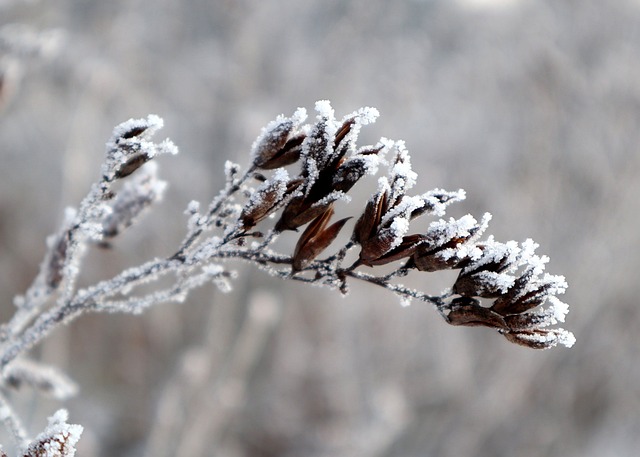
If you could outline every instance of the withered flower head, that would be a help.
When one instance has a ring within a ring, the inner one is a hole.
[[[448,192],[438,189],[421,195],[410,197],[405,192],[414,184],[416,176],[412,170],[408,154],[403,142],[386,142],[386,147],[396,149],[395,160],[390,169],[388,177],[384,177],[379,180],[379,189],[368,202],[363,213],[356,224],[352,238],[361,245],[360,262],[369,266],[380,265],[409,257],[430,238],[426,235],[418,234],[408,235],[409,221],[425,213],[442,214],[447,205],[464,198],[464,191]]]
[[[166,140],[159,144],[153,143],[150,138],[164,125],[163,119],[155,115],[150,115],[145,119],[131,119],[115,127],[111,138],[107,143],[107,159],[103,166],[103,179],[108,182],[129,176],[156,155],[166,153],[174,154],[178,152],[177,148],[171,141]]]
[[[363,109],[348,116],[341,122],[337,122],[330,104],[326,101],[320,101],[315,105],[318,112],[317,122],[313,125],[301,144],[302,169],[300,178],[304,180],[301,188],[302,194],[294,198],[288,203],[275,227],[276,231],[294,230],[321,215],[337,200],[346,198],[346,194],[363,175],[375,173],[378,165],[378,154],[383,148],[367,147],[356,150],[356,142],[361,126],[373,122],[377,116],[377,111],[370,108]]]
[[[562,328],[548,329],[548,326],[563,322],[569,308],[555,296],[564,292],[567,286],[563,277],[546,274],[540,277],[548,260],[546,256],[537,256],[534,252],[538,245],[528,239],[519,246],[514,242],[504,244],[495,242],[491,237],[486,242],[477,244],[482,252],[480,256],[468,262],[463,268],[453,289],[454,293],[464,295],[452,300],[447,318],[454,325],[475,326],[479,325],[494,328],[504,335],[509,341],[532,348],[544,349],[561,344],[570,347],[575,341],[573,335]],[[497,298],[490,307],[485,307],[474,297]],[[520,267],[524,271],[518,276],[513,275]]]

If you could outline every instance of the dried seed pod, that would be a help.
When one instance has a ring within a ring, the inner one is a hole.
[[[293,199],[288,203],[275,227],[276,231],[294,230],[314,219],[325,212],[330,204],[343,197],[363,175],[377,169],[378,159],[375,154],[382,150],[382,146],[364,151],[362,154],[356,153],[354,144],[359,130],[359,126],[372,121],[376,117],[371,113],[375,110],[364,110],[346,119],[339,127],[336,123],[332,108],[328,102],[322,101],[316,104],[318,119],[302,142],[300,153],[303,159],[302,172],[301,176],[305,181],[301,188],[303,195]],[[348,159],[344,156],[350,151],[354,154]]]
[[[274,229],[279,230],[295,230],[305,224],[322,214],[341,196],[337,194],[326,197],[320,202],[309,205],[307,201],[303,201],[297,213],[294,213],[291,209],[289,212],[285,211],[291,207],[286,207],[280,220]]]
[[[544,303],[548,297],[555,295],[560,289],[564,291],[566,284],[563,277],[548,275],[541,279],[536,279],[533,266],[515,280],[514,284],[507,293],[497,298],[492,307],[493,310],[501,314],[517,314],[525,312],[538,306]]]
[[[365,242],[361,243],[360,261],[365,265],[372,266],[377,259],[379,259],[394,248],[394,243],[396,239],[396,235],[393,230],[394,229],[386,228],[379,231],[374,237],[370,238]]]
[[[333,190],[341,191],[346,193],[366,174],[368,173],[372,166],[377,166],[377,161],[371,159],[377,156],[355,156],[345,161],[332,175],[332,186]],[[375,165],[371,163],[375,161]]]
[[[317,177],[317,173],[321,170],[325,169],[333,157],[333,150],[331,142],[331,134],[329,130],[329,126],[330,118],[324,117],[315,124],[303,143],[304,159],[303,172],[305,176],[311,178],[314,182]]]
[[[486,228],[490,215],[485,215],[479,224],[470,214],[459,219],[441,220],[431,223],[425,235],[425,241],[417,248],[412,260],[413,264],[418,270],[430,272],[446,269],[465,267],[471,261],[481,255],[481,250],[474,244],[474,240],[478,238]]]
[[[384,265],[395,261],[404,259],[412,256],[412,255],[418,247],[424,240],[424,236],[417,234],[404,236],[399,246],[388,251],[374,259],[366,259],[363,263],[370,266]]]
[[[284,165],[277,164],[289,164],[295,162],[299,156],[299,151],[297,156],[289,153],[302,143],[304,135],[300,136],[299,128],[307,116],[305,109],[300,108],[290,117],[279,116],[265,127],[253,143],[252,148],[253,165],[258,168],[267,169],[274,169]]]
[[[239,218],[245,230],[250,229],[276,211],[281,206],[288,196],[292,195],[302,182],[301,179],[289,180],[287,172],[281,169],[269,180],[265,181],[253,194],[247,204],[243,209]]]
[[[129,129],[128,130],[121,133],[120,136],[121,139],[129,139],[140,136],[141,135],[149,128],[149,125],[143,124],[139,124],[141,125],[131,125]]]
[[[469,239],[470,235],[465,237],[457,237],[453,238],[443,245],[434,247],[432,243],[433,239],[425,235],[425,240],[421,245],[417,247],[416,251],[412,258],[414,266],[420,271],[431,272],[447,269],[452,269],[461,267],[463,263],[467,261],[465,257],[460,255],[459,247]]]
[[[305,203],[305,197],[301,195],[291,199],[285,207],[280,218],[274,227],[276,231],[292,230],[296,230],[299,226],[294,224],[293,219],[303,210],[303,206]]]
[[[334,209],[330,207],[310,224],[300,237],[294,251],[292,266],[293,271],[301,271],[307,266],[322,252],[329,246],[337,236],[344,225],[349,218],[341,219],[327,228],[326,227],[330,219],[334,213]]]
[[[257,167],[262,167],[262,165],[272,159],[284,146],[288,140],[291,133],[295,127],[295,125],[292,119],[283,119],[279,122],[274,123],[267,127],[253,146],[254,164]]]
[[[375,235],[376,228],[379,226],[382,216],[386,210],[387,202],[387,192],[379,192],[372,197],[368,202],[363,213],[358,220],[354,228],[353,237],[354,241],[362,245]]]
[[[447,316],[448,322],[453,325],[468,326],[482,326],[500,329],[504,329],[508,328],[506,323],[503,317],[487,308],[481,306],[474,299],[475,304],[469,304],[472,302],[457,299],[460,304],[456,304],[452,305],[452,310]]]
[[[502,332],[506,339],[513,343],[535,349],[547,349],[555,346],[558,344],[563,344],[569,347],[573,345],[574,339],[572,335],[562,329],[543,329],[537,328],[532,330],[512,331]]]
[[[271,170],[290,165],[298,161],[301,155],[302,144],[306,136],[304,133],[300,133],[287,140],[284,146],[280,149],[267,160],[260,164],[259,168],[267,170]]]
[[[497,273],[490,271],[480,271],[469,275],[463,275],[461,272],[452,289],[454,293],[465,296],[474,296],[486,298],[496,298],[507,292],[512,285],[515,279],[512,275]]]
[[[150,141],[153,134],[163,126],[163,120],[155,115],[150,115],[145,119],[131,119],[116,126],[110,139],[107,143],[107,159],[103,167],[103,179],[108,182],[127,177],[158,154],[169,153],[174,154],[178,152],[177,147],[167,139],[158,145]]]
[[[340,145],[351,130],[356,122],[356,117],[351,117],[346,119],[338,130],[335,134],[334,141],[334,149],[338,149]]]
[[[485,242],[476,246],[481,250],[481,256],[469,262],[461,271],[453,287],[455,293],[468,296],[478,296],[486,298],[496,298],[508,292],[515,282],[515,277],[506,273],[505,271],[517,266],[517,262],[521,251],[516,242],[500,243],[490,239]]]
[[[118,167],[115,172],[115,178],[120,179],[128,176],[138,169],[145,163],[150,160],[150,156],[144,153],[137,153],[127,158],[127,160]]]

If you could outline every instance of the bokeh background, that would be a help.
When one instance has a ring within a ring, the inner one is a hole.
[[[416,193],[436,187],[467,190],[468,200],[449,209],[451,216],[494,214],[489,232],[502,241],[533,238],[550,257],[549,272],[565,275],[571,287],[563,298],[572,306],[565,326],[578,336],[576,346],[539,352],[512,345],[491,330],[448,327],[431,307],[417,302],[404,309],[390,293],[356,285],[346,300],[329,291],[276,281],[259,271],[237,264],[240,275],[230,295],[206,287],[181,305],[162,305],[141,316],[85,316],[59,331],[33,354],[66,370],[82,386],[79,396],[66,404],[73,422],[85,425],[79,456],[408,456],[635,456],[640,448],[639,250],[640,179],[640,2],[629,0],[430,0],[278,1],[0,0],[0,56],[2,87],[0,119],[0,317],[12,315],[12,297],[27,288],[45,251],[44,238],[58,228],[65,206],[77,204],[98,175],[105,142],[118,122],[156,112],[167,124],[160,134],[174,139],[182,154],[160,159],[161,175],[171,184],[164,202],[108,249],[89,252],[81,283],[89,284],[151,257],[170,254],[184,234],[184,209],[193,198],[206,204],[220,189],[224,160],[246,163],[248,151],[260,128],[277,115],[330,98],[339,117],[365,105],[378,107],[382,117],[362,134],[369,144],[381,136],[405,140],[420,178]],[[42,430],[47,415],[61,405],[25,391],[12,397],[32,432]],[[447,273],[421,276],[418,285],[435,294],[453,282]]]

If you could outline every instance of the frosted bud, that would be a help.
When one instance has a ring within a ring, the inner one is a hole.
[[[264,169],[274,169],[294,163],[299,159],[302,143],[305,137],[303,133],[298,132],[298,129],[306,117],[306,110],[299,108],[292,117],[288,118],[281,116],[267,125],[263,130],[252,146],[252,153],[254,166]]]

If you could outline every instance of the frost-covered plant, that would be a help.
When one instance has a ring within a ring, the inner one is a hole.
[[[91,244],[106,244],[128,227],[152,204],[161,198],[166,186],[157,177],[157,168],[151,160],[161,154],[178,152],[172,141],[152,142],[152,137],[163,125],[161,118],[151,115],[146,119],[130,120],[116,127],[108,143],[101,176],[77,209],[68,209],[62,228],[48,239],[48,252],[30,289],[15,300],[16,312],[12,319],[0,328],[0,363],[5,388],[25,384],[63,399],[75,391],[74,383],[59,372],[26,359],[24,354],[58,326],[88,312],[114,312],[137,313],[157,303],[184,300],[191,289],[212,282],[226,292],[236,274],[228,268],[228,260],[236,259],[252,263],[275,277],[325,286],[347,295],[351,281],[361,281],[385,288],[406,303],[416,300],[433,304],[445,321],[453,325],[490,327],[517,344],[542,350],[560,344],[571,347],[575,340],[571,332],[551,326],[563,321],[569,308],[556,297],[568,287],[563,277],[543,274],[547,257],[534,254],[538,245],[532,241],[499,243],[492,236],[482,239],[491,216],[442,219],[449,204],[465,199],[465,192],[436,189],[415,196],[408,193],[418,180],[404,142],[382,139],[375,145],[357,146],[360,129],[376,120],[378,113],[374,108],[363,108],[337,121],[328,101],[316,102],[316,121],[306,125],[306,111],[300,107],[291,117],[279,116],[265,127],[252,146],[250,165],[243,171],[239,164],[226,162],[226,186],[203,211],[197,201],[188,205],[186,235],[172,256],[152,260],[84,289],[76,285],[84,253]],[[46,431],[29,444],[20,422],[4,398],[0,397],[2,418],[27,455],[72,455],[81,427],[66,424],[65,413],[58,413]],[[364,207],[352,211],[357,219],[343,245],[329,250],[351,218],[333,221],[335,204],[349,201],[348,191],[365,175],[376,175],[382,167],[386,172]],[[429,272],[448,269],[460,270],[454,285],[440,295],[430,295],[397,282],[411,271]],[[292,252],[277,253],[272,246],[278,236],[291,236],[305,225]],[[440,218],[415,231],[415,219],[426,215]],[[138,292],[141,285],[159,285],[151,292]],[[37,453],[46,445],[59,450],[52,454]],[[383,265],[393,266],[384,274],[375,273]]]

